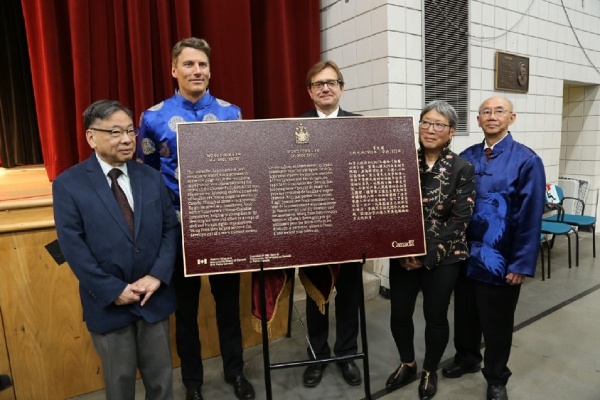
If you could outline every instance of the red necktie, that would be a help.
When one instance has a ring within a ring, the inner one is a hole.
[[[123,215],[131,233],[132,237],[134,236],[134,219],[133,212],[130,206],[126,196],[120,185],[117,182],[117,178],[123,173],[119,168],[114,168],[109,171],[108,175],[111,180],[111,189],[116,199],[120,209]]]
[[[484,151],[486,155],[486,164],[488,163],[491,157],[492,153],[492,148],[486,148]]]

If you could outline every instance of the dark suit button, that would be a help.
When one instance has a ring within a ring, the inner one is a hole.
[[[134,253],[135,252],[136,253],[140,253],[140,251],[139,247],[135,247]]]

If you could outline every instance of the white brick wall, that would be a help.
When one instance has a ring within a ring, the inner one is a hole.
[[[556,182],[560,174],[589,180],[592,190],[600,186],[600,30],[600,0],[565,1],[566,13],[559,0],[524,1],[520,0],[471,0],[470,5],[470,110],[468,135],[454,138],[453,149],[457,152],[484,139],[476,120],[479,104],[489,96],[503,95],[513,102],[518,117],[511,129],[516,139],[534,149],[544,160],[548,182]],[[343,108],[369,115],[409,115],[417,117],[423,104],[423,85],[422,0],[321,0],[321,25],[322,59],[332,59],[340,65],[347,83],[342,101]],[[529,93],[523,94],[494,90],[495,51],[501,51],[530,57],[530,76]],[[575,28],[575,34],[569,24],[567,15]]]

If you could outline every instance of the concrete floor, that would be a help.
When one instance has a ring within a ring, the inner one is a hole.
[[[508,384],[508,396],[514,400],[557,400],[561,399],[600,400],[600,305],[600,268],[594,267],[597,261],[592,256],[591,234],[582,232],[580,236],[580,266],[575,268],[574,253],[572,270],[567,267],[566,238],[558,237],[552,253],[552,278],[542,282],[540,267],[535,278],[530,278],[525,282],[517,309],[513,349],[509,366],[514,373]],[[394,392],[385,391],[385,382],[388,376],[399,364],[399,358],[389,328],[389,303],[379,295],[366,302],[367,333],[369,350],[371,398],[388,400],[417,399],[418,380]],[[272,371],[272,399],[318,399],[353,400],[366,398],[364,386],[352,387],[346,385],[336,367],[332,365],[325,370],[321,384],[315,388],[305,388],[302,383],[303,367]],[[486,384],[481,374],[469,374],[457,380],[444,379],[439,371],[438,398],[448,400],[466,400],[485,399]],[[306,359],[306,342],[301,318],[293,322],[292,337],[275,340],[270,344],[271,364]],[[219,399],[235,399],[232,389],[223,382],[221,358],[205,359],[205,381],[202,394],[206,400]],[[254,385],[258,399],[266,398],[263,368],[262,346],[257,346],[244,351],[246,376]],[[421,306],[418,302],[415,314],[417,364],[421,365],[424,352],[423,339],[424,325]],[[175,400],[183,400],[185,395],[181,382],[179,369],[174,369]],[[80,400],[99,400],[104,398],[103,390],[74,398]],[[449,362],[454,352],[451,338],[440,367]],[[136,400],[144,399],[143,385],[139,381]],[[303,314],[302,305],[298,305],[298,316]],[[452,327],[452,303],[449,316]],[[358,366],[363,369],[362,361],[357,361]],[[331,329],[330,336],[334,337],[335,331]]]

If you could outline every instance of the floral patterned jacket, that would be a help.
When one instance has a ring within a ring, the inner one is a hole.
[[[473,212],[475,196],[475,170],[471,164],[447,148],[446,147],[430,170],[426,163],[422,150],[418,149],[419,164],[427,253],[422,259],[423,264],[428,270],[440,265],[455,263],[469,258],[469,251],[466,239],[466,230]]]

